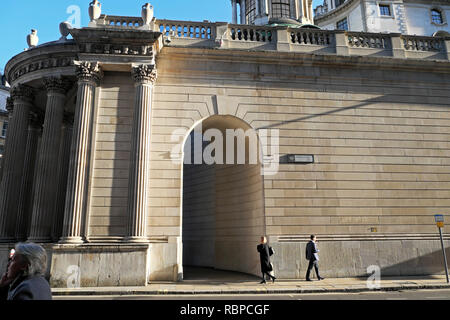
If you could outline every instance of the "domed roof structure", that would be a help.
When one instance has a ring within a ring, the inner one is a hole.
[[[239,19],[240,24],[272,26],[279,26],[295,28],[319,28],[314,23],[312,5],[312,0],[231,0],[232,4],[232,23],[237,24]]]

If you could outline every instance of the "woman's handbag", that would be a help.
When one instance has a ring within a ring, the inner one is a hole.
[[[269,255],[272,256],[275,252],[272,247],[269,247]]]

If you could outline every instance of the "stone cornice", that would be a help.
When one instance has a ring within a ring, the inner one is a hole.
[[[15,86],[11,89],[11,96],[14,101],[19,100],[25,101],[31,103],[34,99],[34,89],[26,85],[20,84]]]
[[[361,0],[348,0],[343,4],[336,8],[324,14],[317,17],[314,17],[314,20],[315,24],[316,24],[331,17],[338,15],[346,10],[352,5],[356,2],[361,2]]]
[[[5,68],[5,74],[9,83],[13,86],[21,78],[27,75],[32,75],[36,73],[35,77],[40,78],[44,77],[48,74],[54,74],[56,70],[63,71],[67,74],[73,73],[73,61],[77,55],[77,48],[74,42],[61,43],[55,42],[51,42],[23,52],[15,56],[10,60],[8,62]]]
[[[156,32],[136,30],[113,30],[106,28],[83,28],[81,29],[73,29],[70,31],[78,46],[80,53],[85,54],[131,56],[143,56],[152,59],[154,58],[154,45],[162,34],[160,32]]]
[[[314,17],[314,20],[316,24],[323,21],[335,16],[336,16],[344,12],[349,8],[355,3],[358,2],[360,3],[366,0],[347,0],[345,3],[338,7],[322,15]],[[441,4],[446,5],[450,5],[450,0],[435,0],[431,2],[428,0],[403,0],[404,3],[419,3],[429,5],[437,5]]]
[[[137,83],[147,83],[154,84],[157,78],[157,71],[155,67],[155,65],[151,64],[149,65],[144,64],[140,65],[134,66],[132,68],[132,77],[136,84]]]
[[[76,75],[78,79],[78,81],[85,82],[91,82],[98,83],[102,77],[102,72],[98,62],[76,61],[74,63],[76,66]]]

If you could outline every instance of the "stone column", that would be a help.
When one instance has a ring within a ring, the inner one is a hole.
[[[62,132],[62,139],[61,143],[59,156],[58,175],[57,194],[57,198],[55,202],[55,213],[53,225],[52,235],[52,239],[56,241],[61,237],[64,217],[64,211],[67,186],[68,170],[70,158],[70,152],[73,128],[73,116],[68,114],[64,115],[64,120]]]
[[[244,0],[240,0],[241,18],[241,24],[246,24],[246,1]]]
[[[11,97],[13,98],[14,112],[8,127],[6,148],[4,155],[4,162],[3,175],[0,187],[0,241],[5,242],[11,242],[15,241],[15,230],[19,196],[24,167],[25,151],[27,140],[28,130],[29,114],[34,96],[32,88],[24,85],[18,85],[11,89]]]
[[[8,112],[8,124],[10,124],[12,119],[14,106],[13,101],[11,97],[8,97],[6,100],[6,109]],[[1,164],[0,180],[0,182],[3,176],[4,161],[4,157],[2,157],[0,161],[1,161],[2,165]],[[4,150],[6,150],[8,143],[8,139],[6,139],[5,143]]]
[[[28,240],[34,242],[52,242],[51,234],[55,205],[57,186],[57,173],[62,123],[67,90],[69,87],[68,82],[60,78],[44,78],[44,85],[47,91],[47,99],[43,131],[40,150],[39,150],[36,180],[36,185],[33,203],[32,219],[30,233]]]
[[[95,92],[101,77],[101,71],[98,63],[88,62],[76,62],[77,67],[78,87],[74,124],[69,167],[68,179],[63,228],[63,232],[60,243],[83,243],[83,224],[86,212],[89,170],[90,153],[92,138],[92,128],[95,97]]]
[[[148,210],[147,200],[148,194],[150,151],[151,119],[153,86],[157,76],[157,73],[154,65],[140,65],[132,68],[132,75],[135,82],[135,99],[133,127],[129,179],[128,210],[129,217],[127,242],[147,242],[146,234]]]
[[[18,205],[18,209],[16,231],[16,240],[21,241],[26,240],[28,233],[30,217],[30,213],[32,206],[32,195],[36,161],[37,155],[38,142],[41,129],[42,129],[41,120],[36,113],[32,112],[31,111],[29,121],[28,134],[25,157],[25,161],[26,165],[24,170]]]
[[[237,0],[231,0],[232,6],[232,24],[237,24]]]

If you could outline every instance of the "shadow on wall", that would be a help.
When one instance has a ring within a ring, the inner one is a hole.
[[[395,278],[397,276],[420,276],[420,278],[426,278],[431,279],[435,277],[434,275],[438,275],[445,274],[444,265],[444,260],[442,250],[437,250],[439,251],[434,251],[428,254],[419,256],[415,258],[405,261],[389,266],[381,268],[381,277],[386,276],[391,278]],[[447,261],[450,256],[450,247],[445,248],[447,259]]]

